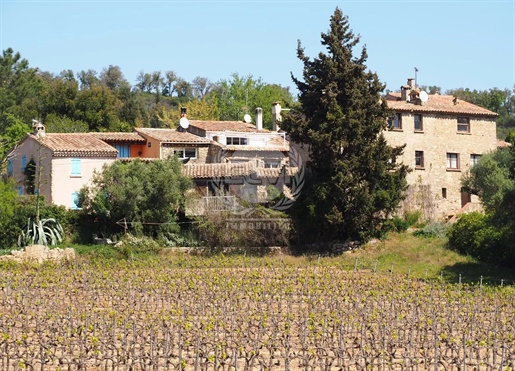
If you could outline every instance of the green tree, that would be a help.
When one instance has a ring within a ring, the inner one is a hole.
[[[118,161],[106,167],[94,177],[91,187],[86,187],[81,190],[79,199],[84,212],[97,219],[99,228],[105,228],[103,232],[120,232],[120,226],[115,223],[122,220],[129,222],[128,226],[132,232],[138,234],[142,233],[152,237],[166,237],[178,231],[177,219],[180,211],[184,209],[184,192],[192,186],[192,181],[181,174],[181,163],[175,158],[164,159],[147,163],[138,159],[127,163]]]
[[[263,109],[263,124],[265,128],[272,129],[272,103],[279,102],[284,107],[291,107],[295,101],[288,89],[276,84],[266,84],[260,79],[254,79],[251,75],[243,77],[234,72],[229,80],[219,80],[212,89],[212,94],[217,96],[221,120],[242,120],[245,114],[254,115],[255,109],[259,107]]]
[[[4,50],[0,59],[0,134],[2,134],[9,124],[7,115],[13,115],[26,122],[30,122],[31,119],[38,116],[38,98],[40,93],[43,88],[43,80],[37,76],[37,68],[29,68],[29,63],[26,59],[22,59],[20,53],[14,51],[10,48]]]
[[[515,160],[513,152],[510,148],[500,148],[495,151],[486,154],[482,156],[477,164],[472,167],[468,173],[464,175],[462,182],[464,188],[470,192],[479,196],[487,212],[491,213],[495,213],[502,204],[505,194],[511,190],[515,190],[515,179],[510,178],[510,166]]]
[[[482,156],[478,163],[471,168],[469,174],[465,175],[462,184],[465,189],[480,196],[486,211],[486,215],[469,215],[461,216],[456,224],[452,226],[449,235],[449,247],[462,253],[473,255],[480,260],[508,266],[515,266],[515,145],[515,140],[512,136],[512,146],[507,148],[500,148],[493,152]]]
[[[302,199],[296,204],[294,217],[297,230],[303,237],[303,241],[366,240],[377,234],[385,221],[397,208],[406,187],[405,177],[409,169],[405,165],[397,164],[396,158],[402,154],[404,147],[390,147],[381,133],[386,129],[389,113],[386,102],[380,97],[384,87],[375,73],[367,72],[365,64],[367,55],[365,46],[358,57],[353,56],[353,48],[359,43],[359,37],[355,36],[349,26],[348,17],[343,15],[341,9],[337,8],[331,18],[329,32],[322,34],[322,44],[327,48],[328,54],[321,53],[312,60],[306,56],[299,40],[297,54],[304,65],[303,80],[291,76],[299,91],[299,107],[291,111],[283,123],[283,129],[289,133],[293,141],[309,145],[310,160],[306,166],[310,176],[302,194]]]
[[[0,229],[4,229],[10,221],[14,214],[15,209],[16,205],[17,193],[15,189],[14,181],[10,178],[5,180],[0,179]],[[0,244],[0,248],[11,247],[9,246],[1,246]]]

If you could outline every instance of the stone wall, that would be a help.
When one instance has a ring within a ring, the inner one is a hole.
[[[470,118],[470,133],[457,132],[457,115],[422,113],[423,121],[423,131],[414,131],[414,117],[413,113],[402,112],[402,130],[389,130],[384,133],[386,139],[392,146],[406,145],[402,161],[414,170],[406,176],[410,187],[407,200],[403,203],[405,208],[419,209],[423,207],[422,213],[429,215],[435,220],[447,219],[458,212],[466,202],[466,196],[462,200],[461,183],[462,176],[470,169],[470,157],[474,154],[481,155],[496,149],[496,128],[494,119],[462,115]],[[457,153],[459,157],[459,169],[447,169],[447,153]],[[415,168],[415,151],[423,151],[424,167]],[[472,197],[471,201],[478,202],[477,198]]]

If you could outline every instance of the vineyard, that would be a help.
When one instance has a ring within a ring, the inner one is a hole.
[[[314,261],[303,264],[275,259],[221,258],[216,259],[186,258],[143,263],[114,262],[109,265],[80,261],[63,265],[21,266],[4,266],[0,278],[0,370],[15,370],[511,370],[515,369],[515,294],[512,287],[454,284],[397,274],[344,269],[335,265],[324,265]]]

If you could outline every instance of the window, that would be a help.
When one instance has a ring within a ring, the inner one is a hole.
[[[71,176],[81,176],[81,159],[79,158],[72,158],[71,161]]]
[[[400,113],[396,113],[393,118],[389,120],[389,125],[392,130],[402,130],[402,116]]]
[[[265,168],[279,168],[280,166],[280,162],[265,162]]]
[[[226,140],[226,144],[229,145],[247,145],[248,143],[247,138],[235,137],[227,137]]]
[[[457,131],[463,133],[469,133],[470,131],[470,123],[469,118],[463,117],[458,117],[457,120]]]
[[[422,151],[415,151],[415,167],[418,168],[423,168],[424,166],[424,152]]]
[[[476,154],[471,154],[470,157],[470,165],[471,167],[477,164],[481,156],[482,155]]]
[[[447,190],[446,188],[442,188],[442,198],[446,199],[447,197]]]
[[[197,156],[196,152],[196,148],[178,148],[174,150],[174,155],[177,155],[179,159],[195,159]]]
[[[118,158],[129,158],[130,156],[130,145],[126,144],[117,144],[112,146],[118,151]]]
[[[417,131],[423,131],[422,117],[423,116],[419,114],[415,114],[414,117],[414,130]]]
[[[24,154],[21,159],[21,168],[22,172],[24,172],[26,168],[27,163],[26,158],[26,157]]]
[[[71,197],[72,200],[71,205],[71,209],[75,209],[74,210],[80,209],[79,204],[78,205],[79,197],[78,199],[79,193],[77,192],[72,192]]]
[[[13,172],[13,165],[11,160],[8,160],[8,175],[11,176],[12,176]]]
[[[455,153],[447,153],[447,169],[459,169],[459,154]]]

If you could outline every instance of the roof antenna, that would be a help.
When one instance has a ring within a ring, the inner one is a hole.
[[[415,69],[415,87],[418,87],[417,80],[417,74],[418,70],[415,66],[414,71]]]

